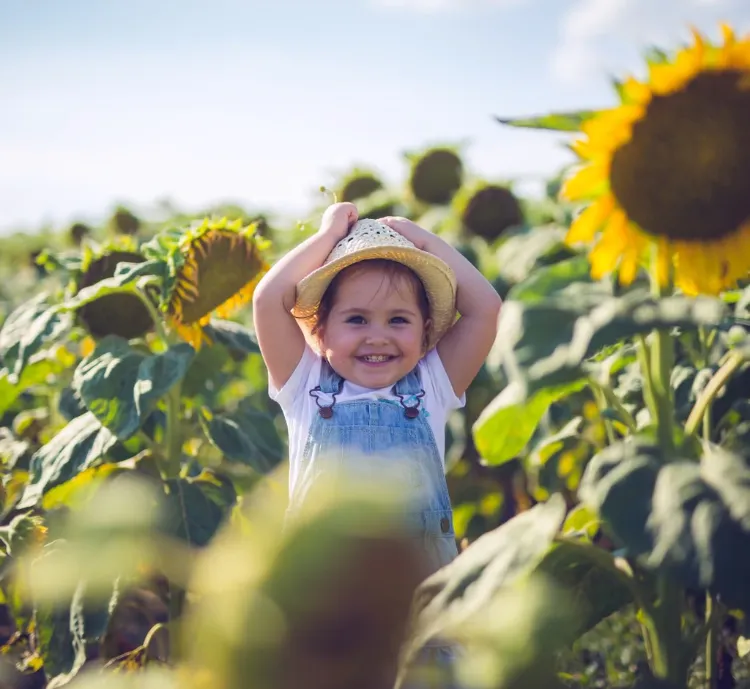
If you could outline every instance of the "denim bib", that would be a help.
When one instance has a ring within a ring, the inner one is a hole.
[[[398,400],[359,400],[339,402],[335,399],[343,388],[343,379],[327,362],[322,361],[320,385],[308,392],[316,401],[318,412],[313,419],[303,453],[298,484],[291,498],[291,506],[303,499],[315,480],[330,472],[336,475],[351,473],[360,479],[392,480],[396,485],[405,487],[413,497],[408,504],[413,505],[406,516],[406,528],[410,535],[420,538],[426,552],[428,568],[433,572],[452,561],[457,555],[451,505],[443,467],[432,430],[420,405],[425,393],[421,386],[417,368],[395,383],[393,390]]]

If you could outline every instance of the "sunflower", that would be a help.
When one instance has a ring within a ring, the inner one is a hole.
[[[563,184],[562,195],[572,201],[592,202],[572,223],[567,239],[568,243],[591,242],[602,230],[589,257],[595,279],[617,270],[621,284],[628,285],[635,279],[640,263],[655,258],[655,274],[660,287],[673,283],[688,294],[716,294],[746,277],[750,268],[750,38],[737,39],[730,28],[722,25],[723,41],[714,46],[694,30],[692,43],[672,56],[650,64],[648,80],[628,79],[620,85],[621,105],[597,114],[582,125],[583,137],[573,143],[573,150],[586,163]]]
[[[409,193],[415,200],[425,204],[436,205],[443,205],[449,203],[462,184],[464,176],[464,170],[463,163],[457,151],[448,147],[435,147],[416,155],[406,154],[411,161],[411,168],[408,181]]]
[[[454,197],[452,205],[461,220],[461,224],[466,234],[481,237],[490,242],[496,240],[509,228],[523,224],[524,220],[523,212],[519,201],[508,187],[477,180],[462,187]]]
[[[215,221],[206,219],[200,224],[177,236],[168,233],[160,245],[169,247],[168,261],[172,278],[166,286],[165,308],[170,325],[188,342],[198,350],[203,342],[209,341],[203,330],[214,314],[220,317],[228,317],[237,309],[251,300],[256,285],[269,267],[261,253],[268,245],[268,241],[258,236],[254,223],[243,228],[241,220],[230,223],[225,218]],[[160,243],[158,236],[151,248]]]
[[[78,318],[91,336],[97,340],[112,334],[126,339],[141,338],[153,329],[154,324],[148,310],[139,297],[125,293],[114,293],[105,295],[85,305],[78,310]],[[140,253],[126,249],[109,248],[97,256],[87,254],[83,264],[83,268],[76,285],[77,292],[106,279],[112,278],[119,263],[141,263],[146,260]]]

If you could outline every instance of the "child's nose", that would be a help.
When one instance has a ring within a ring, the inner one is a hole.
[[[366,336],[366,340],[368,344],[378,344],[387,341],[387,336],[386,331],[376,326],[369,329]]]

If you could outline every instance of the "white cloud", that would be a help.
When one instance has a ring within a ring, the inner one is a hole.
[[[689,26],[693,25],[713,36],[717,35],[720,21],[729,21],[737,25],[739,29],[746,29],[750,20],[750,4],[743,0],[661,0],[654,2],[647,0],[576,0],[562,17],[559,41],[552,55],[552,72],[560,80],[571,85],[614,72],[621,73],[636,64],[636,57],[649,45],[657,44],[666,48],[672,48],[685,41],[688,35]]]
[[[530,0],[370,0],[377,7],[406,11],[411,11],[428,14],[432,14],[463,11],[474,9],[492,7],[510,7],[524,4]]]

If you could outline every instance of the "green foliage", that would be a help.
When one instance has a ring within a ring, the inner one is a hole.
[[[161,354],[147,355],[131,347],[127,341],[116,336],[108,336],[98,343],[93,353],[84,359],[76,369],[73,378],[73,389],[91,414],[120,440],[126,440],[137,432],[158,401],[183,378],[195,353],[192,347],[185,343],[174,345]]]
[[[706,297],[694,299],[678,296],[657,299],[644,291],[637,290],[619,297],[602,297],[599,285],[584,285],[579,283],[564,296],[559,294],[536,303],[506,302],[498,328],[505,334],[498,342],[498,356],[511,382],[517,381],[527,396],[546,387],[563,385],[586,377],[591,368],[587,362],[601,349],[633,336],[645,334],[656,328],[680,328],[718,327],[727,313],[722,301]]]
[[[750,577],[750,467],[746,459],[717,448],[708,449],[701,462],[664,457],[658,446],[645,440],[636,439],[610,446],[591,461],[582,480],[580,491],[581,498],[600,513],[614,535],[632,555],[641,559],[646,567],[673,575],[685,586],[713,591],[727,607],[750,613],[750,593],[746,584]]]
[[[577,132],[581,130],[582,124],[596,115],[600,111],[585,110],[574,112],[554,113],[533,117],[511,118],[495,117],[496,121],[504,125],[515,127],[567,132]]]

